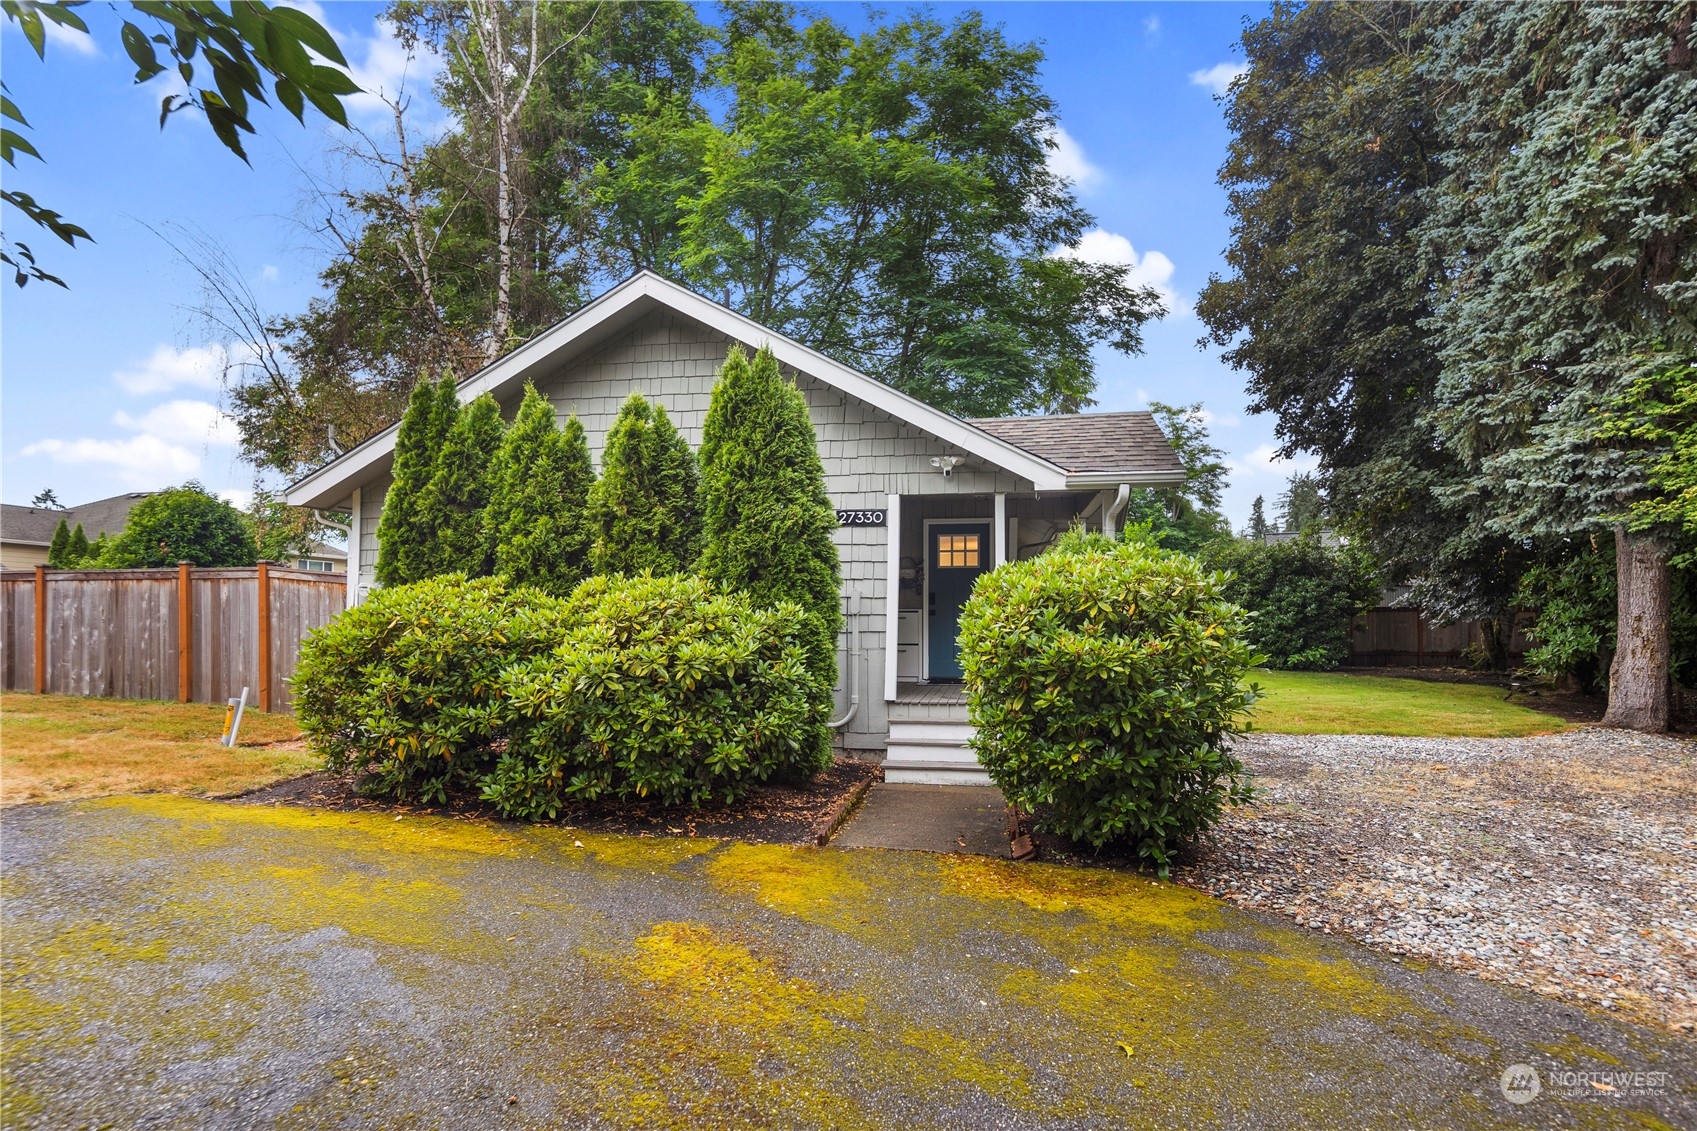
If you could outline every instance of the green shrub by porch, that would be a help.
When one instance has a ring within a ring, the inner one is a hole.
[[[1225,746],[1230,735],[1241,732],[1255,692],[1241,683],[1258,658],[1244,639],[1244,614],[1222,596],[1225,578],[1184,555],[1074,532],[1037,558],[1002,566],[979,580],[960,620],[960,645],[976,754],[1009,801],[1042,811],[1052,830],[1091,845],[1121,844],[1165,873],[1174,848],[1217,822],[1226,807],[1250,796],[1249,773]]]
[[[630,394],[606,436],[601,475],[590,493],[589,526],[593,540],[592,559],[595,573],[636,575],[645,571],[661,576],[691,570],[699,552],[701,518],[698,501],[699,471],[696,457],[661,405],[651,404],[639,393]]]
[[[563,603],[569,631],[551,652],[511,666],[500,677],[510,739],[509,748],[483,782],[483,796],[510,818],[550,819],[571,801],[618,799],[696,805],[711,799],[733,801],[755,783],[779,774],[811,773],[816,767],[816,736],[826,720],[830,689],[807,662],[808,617],[791,601],[764,609],[742,592],[722,592],[698,576],[591,577]]]
[[[332,770],[370,772],[369,791],[405,800],[444,801],[450,789],[473,787],[495,760],[490,746],[501,733],[500,672],[505,666],[549,650],[564,636],[562,602],[532,589],[510,588],[498,577],[473,580],[452,573],[409,585],[382,588],[308,636],[302,647],[293,683],[295,711],[301,727]]]

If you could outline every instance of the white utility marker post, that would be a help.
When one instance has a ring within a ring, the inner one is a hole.
[[[227,700],[226,732],[220,742],[227,747],[232,747],[236,744],[237,736],[245,707],[249,689],[244,685],[240,697]]]

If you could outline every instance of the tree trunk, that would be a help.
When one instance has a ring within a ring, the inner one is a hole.
[[[1602,725],[1653,732],[1666,731],[1670,720],[1669,678],[1670,674],[1671,572],[1666,553],[1650,539],[1616,527],[1618,595],[1617,649],[1609,671],[1608,707]]]

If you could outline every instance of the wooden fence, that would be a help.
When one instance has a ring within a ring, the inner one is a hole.
[[[1348,665],[1356,667],[1397,666],[1401,667],[1462,666],[1468,662],[1467,651],[1472,646],[1485,647],[1485,634],[1479,621],[1447,625],[1434,625],[1426,620],[1419,609],[1380,606],[1356,617],[1351,626]],[[1529,649],[1524,629],[1531,618],[1531,613],[1521,613],[1508,646],[1511,660],[1520,658]]]
[[[261,563],[258,567],[218,569],[181,566],[173,569],[0,571],[0,685],[7,690],[114,698],[179,700],[221,704],[249,687],[249,701],[260,710],[289,711],[291,700],[289,685],[301,642],[309,631],[328,622],[345,607],[346,577]]]

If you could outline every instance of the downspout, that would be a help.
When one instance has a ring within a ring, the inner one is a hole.
[[[1103,533],[1111,539],[1115,536],[1115,528],[1118,518],[1125,509],[1129,499],[1130,483],[1122,483],[1118,487],[1114,500],[1104,513],[1103,524]]]
[[[857,595],[851,595],[849,599],[850,612],[849,621],[850,625],[849,632],[851,645],[848,655],[848,684],[850,693],[849,704],[845,712],[840,718],[830,721],[826,724],[829,729],[840,730],[857,716],[860,701],[858,673],[860,645],[860,632],[858,624],[858,602]]]

